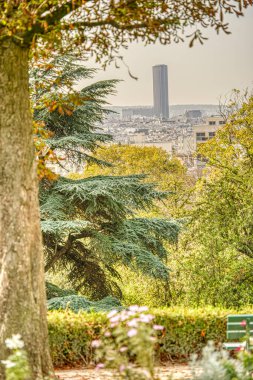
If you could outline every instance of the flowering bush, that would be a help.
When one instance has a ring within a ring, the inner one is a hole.
[[[12,352],[10,356],[5,360],[1,360],[1,362],[5,368],[5,372],[6,380],[25,380],[30,378],[30,370],[27,355],[24,349],[24,343],[21,338],[21,334],[16,334],[10,338],[5,341],[6,345]]]
[[[236,359],[229,357],[228,352],[223,350],[217,351],[213,342],[209,342],[207,346],[202,351],[201,359],[197,360],[197,356],[194,356],[191,363],[192,367],[193,376],[192,377],[193,380],[252,380],[253,366],[253,355],[246,351],[241,351],[238,355]]]
[[[110,368],[115,369],[117,378],[121,379],[142,380],[155,379],[154,368],[154,348],[157,336],[157,331],[162,331],[164,327],[153,323],[154,316],[146,313],[149,309],[146,307],[131,306],[127,309],[120,312],[112,311],[108,314],[109,324],[102,335],[101,339],[93,340],[92,345],[96,352],[96,359],[101,362],[97,366],[97,368]]]

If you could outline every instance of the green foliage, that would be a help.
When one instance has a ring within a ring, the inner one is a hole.
[[[187,171],[187,169],[178,158],[170,156],[166,151],[161,148],[155,147],[147,147],[123,145],[114,145],[98,148],[95,152],[95,156],[99,159],[109,162],[111,166],[103,167],[98,165],[94,162],[90,162],[85,168],[83,174],[86,177],[92,175],[131,175],[137,173],[146,175],[145,182],[152,182],[157,184],[158,189],[169,192],[169,198],[159,207],[159,211],[176,217],[183,216],[186,211],[186,207],[189,202],[195,182],[195,180]]]
[[[9,356],[6,362],[6,367],[5,372],[6,380],[24,380],[29,378],[30,374],[30,369],[26,352],[23,350],[19,350]]]
[[[163,307],[169,305],[171,300],[170,299],[169,286],[173,278],[173,274],[170,269],[168,281],[162,281],[157,278],[148,277],[140,271],[134,271],[126,267],[121,266],[116,268],[120,274],[121,278],[122,299],[123,305],[145,305],[150,308],[154,308]],[[170,266],[174,264],[171,256],[171,254],[169,259],[170,263]],[[178,303],[177,302],[176,298],[173,303],[174,304]]]
[[[93,359],[93,351],[91,345],[92,340],[96,339],[101,333],[102,329],[107,322],[107,318],[105,313],[80,313],[76,314],[68,310],[63,312],[55,311],[50,311],[48,314],[48,325],[50,349],[51,357],[54,365],[57,366],[83,364],[88,365]]]
[[[75,291],[72,290],[68,290],[62,289],[55,285],[47,281],[46,282],[46,292],[47,300],[49,300],[52,298],[59,297],[63,297],[72,295],[76,294]]]
[[[237,310],[231,309],[229,310],[209,308],[195,309],[178,308],[156,309],[150,311],[155,317],[154,323],[165,327],[165,333],[156,347],[158,357],[165,359],[186,360],[194,353],[200,353],[209,340],[211,340],[218,344],[226,341],[226,315],[236,313],[253,313],[252,308]],[[66,364],[76,365],[78,363],[87,364],[94,360],[93,351],[91,345],[92,341],[101,338],[103,330],[106,328],[108,321],[105,313],[83,313],[75,314],[68,311],[62,312],[54,311],[48,313],[49,337],[50,341],[51,353],[54,365],[59,366]]]
[[[168,278],[168,271],[163,262],[167,259],[167,252],[164,246],[164,241],[176,242],[180,228],[180,224],[173,220],[150,218],[135,218],[133,212],[139,209],[143,210],[152,205],[152,200],[163,198],[164,194],[157,192],[152,184],[143,184],[139,176],[131,176],[127,177],[97,177],[80,180],[60,179],[48,189],[41,193],[41,202],[42,228],[47,256],[47,264],[46,269],[50,269],[53,265],[62,268],[69,264],[69,280],[74,288],[80,289],[86,286],[93,287],[96,296],[113,292],[113,289],[106,279],[106,272],[118,277],[117,272],[113,269],[114,265],[120,262],[133,268],[138,268],[148,275],[164,279]],[[63,252],[55,262],[58,252]],[[59,216],[66,220],[54,220]],[[72,219],[78,216],[78,220]]]
[[[242,257],[238,261],[238,256],[236,251],[224,250],[218,252],[216,244],[213,247],[213,251],[207,250],[203,247],[192,247],[190,243],[186,244],[179,242],[178,249],[171,248],[169,258],[169,267],[170,269],[168,281],[161,281],[160,279],[148,278],[142,273],[121,266],[117,269],[121,276],[122,300],[124,305],[137,304],[146,305],[149,307],[159,307],[181,305],[188,307],[200,307],[211,306],[231,308],[243,308],[244,306],[253,304],[253,294],[252,263],[250,258]],[[190,238],[188,234],[182,238],[189,241]]]
[[[213,235],[219,246],[223,245],[223,249],[236,249],[239,255],[243,254],[253,259],[253,209],[252,205],[253,193],[253,99],[252,95],[241,107],[237,112],[229,116],[228,120],[225,126],[218,131],[215,137],[206,143],[200,146],[199,152],[208,162],[206,174],[200,182],[196,194],[196,203],[192,215],[193,224],[192,231],[199,243],[211,247],[213,243]]]
[[[107,95],[115,93],[115,88],[117,80],[100,81],[84,87],[79,91],[75,90],[75,85],[81,80],[90,80],[95,74],[96,70],[87,68],[80,64],[74,55],[67,54],[63,56],[54,55],[48,60],[42,60],[33,65],[30,74],[31,99],[32,99],[34,111],[34,118],[37,123],[43,123],[44,126],[43,133],[47,132],[45,143],[44,151],[51,149],[55,156],[54,165],[62,167],[67,159],[67,165],[77,165],[84,162],[95,162],[101,164],[106,164],[104,161],[96,159],[87,152],[93,152],[100,144],[111,140],[110,136],[99,132],[99,128],[95,130],[95,125],[98,126],[106,115],[110,112],[106,107],[107,103],[105,99]],[[41,152],[41,155],[46,154]]]
[[[89,301],[85,297],[76,295],[69,295],[56,297],[49,300],[47,304],[48,306],[48,310],[63,310],[67,309],[77,313],[80,311],[93,312],[105,311],[105,312],[109,311],[113,309],[121,309],[121,303],[116,298],[109,296],[99,301],[95,302]]]
[[[9,361],[9,367],[7,363],[7,365],[5,371],[6,380],[21,380],[28,379],[30,374],[30,369],[28,363],[28,359],[26,354],[23,350],[18,352],[17,352],[9,356],[7,362]]]
[[[181,224],[174,220],[166,219],[136,217],[141,213],[151,210],[155,202],[166,200],[168,193],[157,190],[153,183],[145,182],[145,174],[126,176],[99,175],[79,179],[60,176],[54,181],[41,180],[40,188],[41,223],[46,256],[46,271],[50,270],[67,272],[68,281],[71,287],[96,299],[100,299],[110,294],[121,298],[120,275],[114,267],[119,263],[141,271],[149,276],[168,281],[168,269],[166,265],[167,253],[165,242],[176,243]],[[58,163],[62,166],[92,163],[106,165],[105,160],[95,157],[92,153],[100,144],[109,139],[106,135],[97,133],[97,125],[108,111],[104,108],[106,95],[114,91],[116,81],[99,82],[88,86],[79,92],[74,89],[75,81],[80,78],[85,79],[93,75],[94,71],[80,66],[74,61],[72,56],[65,56],[61,58],[53,57],[52,63],[46,71],[44,65],[32,71],[33,96],[35,107],[34,116],[37,122],[44,122],[46,131],[53,137],[44,139],[45,144],[56,159],[54,166]],[[64,160],[59,159],[64,153]]]
[[[31,371],[26,350],[24,348],[24,343],[22,339],[20,334],[15,334],[17,335],[12,335],[12,337],[5,340],[6,347],[8,348],[11,353],[6,360],[1,360],[0,362],[5,368],[5,380],[26,380],[31,378]]]
[[[148,45],[157,41],[163,44],[169,44],[173,41],[177,43],[183,41],[186,35],[190,40],[190,47],[197,40],[202,44],[206,38],[202,34],[202,28],[213,27],[217,32],[222,31],[229,33],[226,17],[227,13],[243,16],[243,10],[253,3],[249,0],[240,1],[230,0],[220,0],[218,5],[211,0],[200,1],[196,3],[180,3],[176,0],[167,0],[147,2],[142,0],[110,2],[103,0],[96,0],[84,2],[79,0],[70,5],[69,1],[59,2],[55,0],[48,2],[40,0],[34,0],[31,4],[29,1],[14,3],[5,1],[0,4],[0,35],[2,40],[9,39],[24,46],[35,48],[38,42],[37,53],[50,54],[54,48],[64,51],[79,47],[83,51],[87,51],[99,61],[105,61],[110,62],[118,56],[121,46],[126,48],[130,42],[139,40]],[[189,35],[185,32],[194,25],[196,30]]]
[[[170,280],[166,290],[162,286],[161,294],[166,293],[166,305],[183,305],[193,307],[208,305],[227,307],[242,307],[253,303],[252,257],[252,231],[253,168],[252,163],[253,141],[252,137],[253,119],[252,108],[253,110],[252,96],[238,104],[233,101],[228,108],[236,111],[228,117],[226,125],[219,130],[214,138],[205,143],[200,144],[199,151],[207,161],[206,169],[196,186],[192,199],[191,206],[188,210],[189,221],[180,237],[177,246],[170,249],[169,265],[170,269]],[[131,284],[126,286],[125,293],[130,300],[144,299],[142,291],[138,292],[138,279],[133,276]],[[147,285],[149,295],[148,302],[152,304],[157,294],[156,290],[150,281]]]
[[[196,307],[208,305],[230,308],[237,307],[242,307],[253,303],[252,259],[242,255],[238,257],[238,252],[234,249],[232,250],[229,246],[226,250],[223,245],[219,245],[217,240],[210,240],[210,245],[205,246],[195,241],[195,237],[190,229],[181,235],[177,249],[171,249],[170,254],[170,280],[166,291],[161,289],[161,294],[166,294],[167,305],[184,305],[190,307]],[[131,286],[126,286],[126,290],[132,288],[134,293],[138,298],[138,280],[133,277]],[[150,285],[149,290],[153,296],[150,295],[150,300],[155,299],[156,291]]]

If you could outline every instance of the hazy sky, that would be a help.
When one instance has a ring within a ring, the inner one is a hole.
[[[248,87],[253,87],[253,9],[252,7],[245,12],[244,18],[229,17],[231,34],[227,35],[223,34],[217,35],[213,30],[206,30],[205,33],[209,38],[204,45],[197,44],[192,48],[188,48],[188,42],[176,45],[161,46],[159,43],[146,47],[139,43],[130,45],[128,50],[121,51],[125,60],[133,74],[138,77],[137,81],[129,77],[127,69],[123,65],[119,70],[112,66],[105,71],[101,71],[96,75],[95,80],[112,79],[123,79],[122,83],[117,86],[118,92],[116,96],[108,97],[108,101],[113,105],[152,105],[153,101],[152,84],[152,66],[156,64],[167,64],[169,76],[169,104],[217,104],[220,97],[226,95],[231,89],[236,88],[242,89]]]

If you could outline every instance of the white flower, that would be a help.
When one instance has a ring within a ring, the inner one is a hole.
[[[24,343],[21,338],[21,335],[19,334],[14,334],[16,335],[12,335],[12,337],[5,340],[5,345],[6,343],[7,348],[12,349],[22,349],[24,347]]]
[[[128,348],[126,346],[122,346],[119,350],[120,352],[124,352],[127,351]]]
[[[91,346],[94,348],[99,348],[101,345],[101,341],[99,340],[94,340],[91,342]]]
[[[127,337],[132,337],[136,335],[137,334],[137,330],[133,328],[134,329],[130,329],[127,334],[129,336]]]
[[[15,366],[16,364],[13,362],[9,360],[2,360],[1,363],[7,368],[11,368]]]

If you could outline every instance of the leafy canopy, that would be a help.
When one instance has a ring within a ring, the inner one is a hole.
[[[200,181],[197,196],[197,205],[193,214],[193,219],[196,225],[196,232],[201,240],[206,240],[208,235],[211,242],[214,236],[221,241],[227,246],[234,248],[239,252],[253,258],[253,210],[252,206],[253,192],[253,98],[251,95],[246,103],[245,102],[238,111],[230,116],[225,126],[219,130],[214,138],[199,147],[199,152],[208,162],[206,176]]]
[[[229,33],[228,25],[225,19],[226,14],[234,14],[241,17],[245,8],[252,5],[252,0],[215,0],[191,1],[167,0],[148,1],[140,0],[65,0],[61,1],[55,0],[46,1],[40,0],[9,0],[0,2],[0,38],[10,38],[24,46],[34,45],[38,42],[37,48],[42,54],[48,54],[48,50],[58,47],[62,52],[79,45],[82,50],[89,51],[99,61],[109,61],[118,56],[118,52],[121,47],[126,48],[129,42],[140,40],[147,44],[159,41],[164,44],[183,41],[185,35],[189,29],[190,45],[197,39],[202,43],[205,38],[202,34],[201,29],[209,27]]]
[[[144,174],[148,174],[144,181],[156,183],[159,189],[170,193],[168,198],[161,206],[159,211],[168,216],[168,213],[174,217],[182,217],[186,212],[186,207],[189,202],[195,180],[187,171],[187,169],[178,158],[172,157],[164,150],[155,146],[151,147],[147,147],[111,144],[97,149],[94,154],[97,159],[108,161],[111,165],[106,167],[97,165],[94,161],[85,166],[83,174],[86,177],[92,175],[130,175],[135,173]]]

